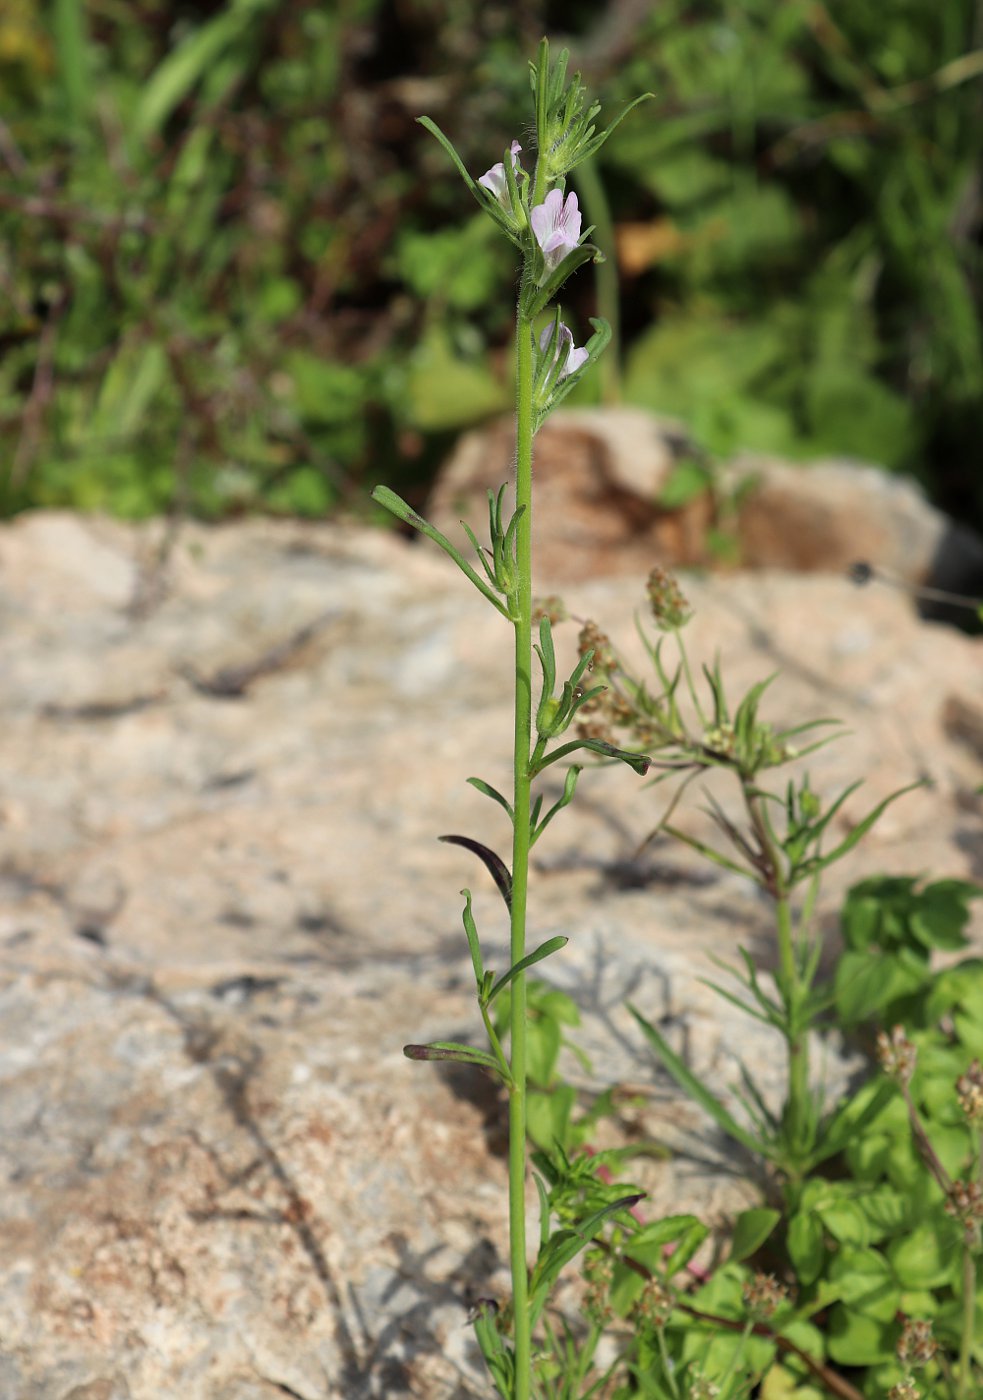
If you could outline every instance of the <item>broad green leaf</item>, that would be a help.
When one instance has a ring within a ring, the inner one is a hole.
[[[743,1212],[737,1217],[731,1239],[730,1258],[736,1262],[746,1259],[756,1251],[772,1233],[781,1218],[781,1212],[770,1208],[753,1208]]]
[[[819,1277],[825,1257],[824,1236],[821,1222],[814,1214],[802,1211],[795,1214],[788,1225],[787,1247],[800,1284],[807,1286],[813,1283]]]
[[[551,1017],[543,1016],[531,1020],[527,1028],[527,1073],[532,1084],[544,1088],[549,1087],[553,1082],[562,1041],[559,1023]]]
[[[833,1255],[829,1267],[829,1278],[838,1285],[840,1302],[882,1323],[892,1321],[899,1307],[901,1287],[888,1260],[876,1250],[850,1248],[846,1247]]]
[[[831,1310],[827,1332],[829,1356],[839,1365],[858,1366],[874,1365],[893,1357],[896,1328],[890,1323],[881,1322],[870,1316],[837,1303]]]
[[[576,1105],[577,1093],[575,1086],[565,1083],[559,1083],[548,1091],[534,1090],[528,1094],[527,1111],[527,1131],[532,1142],[545,1151],[551,1151],[558,1145],[567,1150],[571,1145],[569,1137],[571,1116]]]
[[[871,1241],[872,1231],[869,1223],[856,1201],[844,1195],[826,1201],[816,1207],[816,1212],[826,1230],[842,1245],[853,1245],[864,1249]]]
[[[886,1253],[901,1287],[908,1289],[927,1289],[940,1287],[954,1280],[960,1269],[960,1252],[956,1246],[958,1238],[957,1227],[939,1212],[934,1221],[922,1221],[903,1237],[889,1243]]]
[[[918,990],[924,981],[924,969],[907,967],[896,954],[866,951],[856,952],[847,950],[839,959],[834,978],[834,989],[837,1012],[845,1025],[851,1026],[874,1016],[884,1007],[901,997]]]
[[[424,432],[444,432],[469,426],[503,411],[508,405],[509,396],[505,386],[490,369],[489,362],[468,357],[453,348],[443,330],[436,330],[418,344],[409,362],[406,386],[409,418],[414,426]]]

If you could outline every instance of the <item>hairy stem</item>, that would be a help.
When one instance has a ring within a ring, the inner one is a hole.
[[[521,512],[516,531],[516,557],[518,576],[515,624],[515,703],[512,886],[511,909],[511,964],[525,957],[526,907],[530,842],[530,756],[532,715],[531,538],[531,497],[533,364],[531,323],[520,302],[517,319],[517,423],[516,508]],[[531,1392],[531,1341],[529,1321],[525,1205],[526,1151],[526,975],[524,971],[514,978],[511,989],[511,1087],[509,1119],[509,1194],[510,1250],[514,1314],[515,1378],[514,1400],[528,1400]]]

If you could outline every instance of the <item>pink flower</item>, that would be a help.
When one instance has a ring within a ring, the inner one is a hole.
[[[560,322],[551,367],[560,357],[563,362],[557,379],[557,383],[582,367],[588,359],[588,352],[586,348],[578,348],[574,346],[572,331],[564,323]],[[553,332],[553,323],[548,323],[540,337],[540,351],[545,354],[548,350],[549,342]]]
[[[487,189],[507,209],[511,209],[511,205],[504,163],[498,162],[479,178],[477,183]],[[510,151],[513,173],[520,168],[516,157],[522,148],[518,141],[512,141]]]
[[[530,219],[533,232],[545,257],[547,272],[552,272],[563,259],[578,246],[581,229],[581,214],[575,192],[568,193],[565,200],[561,191],[555,188],[546,197],[544,203],[533,208]]]

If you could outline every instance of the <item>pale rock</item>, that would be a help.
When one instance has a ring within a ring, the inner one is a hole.
[[[489,1393],[465,1318],[469,1301],[507,1287],[503,1102],[485,1079],[405,1061],[404,1042],[480,1036],[458,890],[470,885],[489,966],[506,966],[506,911],[481,865],[437,836],[460,831],[503,849],[504,815],[464,781],[473,773],[507,789],[511,746],[509,629],[438,552],[379,531],[264,521],[179,530],[153,607],[133,613],[130,562],[151,556],[161,529],[36,514],[0,527],[0,606],[5,616],[0,721],[0,1025],[0,1395],[16,1400],[270,1400],[287,1392],[313,1400],[475,1400]],[[624,1001],[650,1015],[705,1083],[726,1097],[742,1060],[776,1103],[782,1082],[775,1040],[703,986],[717,956],[748,945],[767,976],[775,960],[767,906],[739,880],[663,839],[631,858],[663,813],[666,794],[621,769],[584,772],[576,800],[537,846],[530,891],[530,946],[560,931],[572,941],[540,970],[579,1001],[592,1075],[569,1059],[566,1072],[594,1090],[618,1081],[644,1096],[630,1129],[675,1151],[639,1166],[649,1216],[693,1209],[717,1225],[760,1196],[719,1134],[652,1063]],[[869,781],[845,806],[839,834],[885,794],[923,774],[931,783],[897,803],[825,889],[817,915],[832,947],[845,886],[876,872],[982,878],[979,721],[980,642],[917,618],[904,596],[876,586],[859,593],[840,577],[764,572],[682,580],[697,612],[690,629],[694,663],[719,658],[736,693],[777,670],[763,713],[777,723],[836,713],[847,736],[808,759],[815,790],[828,797],[864,771]],[[580,580],[565,591],[572,611],[595,618],[642,667],[632,616],[644,601],[644,569],[624,579]],[[714,833],[695,793],[674,818],[701,840]],[[829,1083],[843,1085],[857,1052],[830,1044]],[[224,666],[245,680],[235,696],[207,689]],[[556,629],[562,666],[573,659],[576,627]],[[325,618],[301,646],[286,643]]]
[[[599,576],[646,575],[652,567],[712,566],[723,556],[744,568],[839,573],[861,560],[903,584],[932,586],[962,593],[983,591],[983,539],[932,506],[914,480],[859,463],[832,460],[795,465],[748,453],[706,470],[714,484],[673,509],[659,503],[674,468],[684,459],[701,457],[680,423],[637,408],[557,410],[547,420],[534,445],[536,570],[564,584]],[[437,479],[426,513],[440,529],[467,548],[459,522],[464,518],[484,541],[487,530],[487,490],[509,480],[514,456],[514,430],[510,420],[502,419],[463,435]]]
[[[703,494],[680,510],[665,510],[657,503],[678,458],[688,450],[684,430],[674,420],[660,419],[638,408],[557,410],[537,435],[534,465],[536,488],[535,567],[559,583],[617,573],[644,576],[657,561],[669,564],[689,563],[707,558],[705,536],[712,519],[712,503]],[[459,520],[466,519],[482,541],[487,536],[487,490],[509,480],[514,458],[514,430],[511,420],[503,419],[463,435],[439,477],[426,510],[429,518],[452,539],[462,536]]]
[[[795,465],[750,456],[734,460],[724,476],[732,488],[743,482],[749,488],[741,492],[737,526],[742,564],[746,567],[832,572],[844,571],[857,561],[871,562],[878,570],[905,582],[959,590],[983,586],[983,542],[974,533],[952,521],[930,503],[914,481],[873,466],[837,460]]]

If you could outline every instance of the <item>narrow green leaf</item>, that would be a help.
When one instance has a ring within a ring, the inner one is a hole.
[[[473,531],[466,521],[461,519],[460,523],[475,551],[477,557],[484,570],[490,586],[495,587],[496,581],[494,571],[487,558],[486,553]]]
[[[841,1152],[852,1142],[860,1138],[868,1124],[872,1122],[897,1091],[892,1081],[884,1079],[866,1102],[861,1101],[859,1108],[857,1098],[849,1100],[835,1112],[821,1136],[821,1141],[809,1156],[808,1170],[813,1170],[817,1165]]]
[[[737,873],[747,878],[751,875],[747,868],[731,860],[712,847],[690,836],[674,826],[664,823],[661,829],[667,834],[681,841],[708,859],[724,868]],[[755,882],[760,883],[759,877],[754,873]]]
[[[705,1109],[724,1132],[751,1152],[757,1155],[771,1156],[770,1147],[739,1125],[724,1106],[689,1069],[656,1028],[642,1016],[638,1010],[628,1003],[628,1009],[636,1020],[660,1060],[676,1081],[690,1096]]]
[[[511,823],[514,819],[512,806],[500,792],[482,779],[470,776],[466,781],[484,795],[498,803],[506,812]]]
[[[574,765],[568,769],[564,783],[563,794],[552,806],[538,825],[533,820],[533,830],[530,844],[534,845],[540,836],[559,811],[570,803],[574,796],[579,775],[583,771],[580,766]],[[538,819],[538,808],[535,815]],[[541,798],[536,799],[541,802]]]
[[[699,981],[745,1014],[750,1016],[763,1024],[770,1025],[778,1024],[774,1016],[765,1014],[719,984],[703,977]]]
[[[871,828],[890,805],[901,797],[914,790],[925,786],[925,780],[918,780],[892,793],[867,814],[851,831],[849,835],[832,851],[821,857],[817,857],[804,863],[802,870],[810,872],[814,869],[824,869],[838,860],[855,846]]]
[[[644,1198],[644,1193],[636,1193],[616,1200],[590,1216],[571,1229],[561,1230],[551,1237],[537,1259],[530,1278],[530,1322],[535,1325],[552,1290],[552,1286],[562,1269],[595,1238],[607,1218],[624,1210],[629,1210]]]
[[[435,542],[454,562],[503,617],[509,618],[509,613],[502,601],[447,538],[414,510],[396,493],[384,485],[377,485],[371,493],[372,499],[399,519]]]
[[[568,742],[544,758],[537,767],[537,772],[571,753],[581,749],[587,749],[605,757],[617,759],[624,762],[642,777],[647,773],[651,765],[651,761],[647,756],[620,749],[605,741],[598,739],[577,739]]]
[[[472,898],[470,890],[465,889],[460,892],[465,898],[466,902],[462,917],[470,950],[477,986],[480,991],[485,976],[476,926],[472,912]]]
[[[544,673],[544,679],[548,688],[548,693],[552,694],[555,687],[556,677],[555,651],[553,643],[551,622],[549,616],[545,615],[540,619],[539,633],[540,637],[540,646],[538,650]]]
[[[53,0],[51,24],[63,92],[72,127],[80,129],[88,115],[92,95],[90,65],[91,54],[86,26],[86,6],[83,0]],[[18,31],[15,24],[11,32],[15,38]]]
[[[571,275],[586,262],[602,260],[602,256],[599,249],[590,243],[584,242],[568,254],[552,273],[543,286],[529,293],[529,298],[524,310],[526,315],[531,318],[535,317],[553,300],[557,293]]]
[[[554,936],[511,967],[498,981],[494,986],[488,998],[489,1005],[503,989],[520,973],[524,971],[529,967],[541,961],[567,944],[569,940],[567,936]]]
[[[608,138],[634,108],[641,103],[654,97],[653,93],[645,93],[635,99],[626,106],[619,115],[614,118],[607,127],[584,146],[578,155],[577,159],[568,169],[574,169],[578,165],[595,154],[604,144]]]
[[[440,1062],[449,1061],[477,1066],[493,1073],[500,1078],[504,1078],[502,1067],[491,1054],[465,1044],[454,1042],[435,1042],[427,1044],[410,1044],[403,1047],[404,1057],[416,1061]]]
[[[256,0],[225,8],[198,28],[189,32],[156,68],[142,90],[134,118],[134,130],[141,140],[157,134],[178,105],[186,99],[227,49],[257,22],[276,0]]]
[[[437,139],[449,157],[470,191],[484,211],[496,221],[513,243],[522,246],[499,202],[474,181],[464,165],[452,143],[432,119],[426,116],[419,116],[415,120]]]

